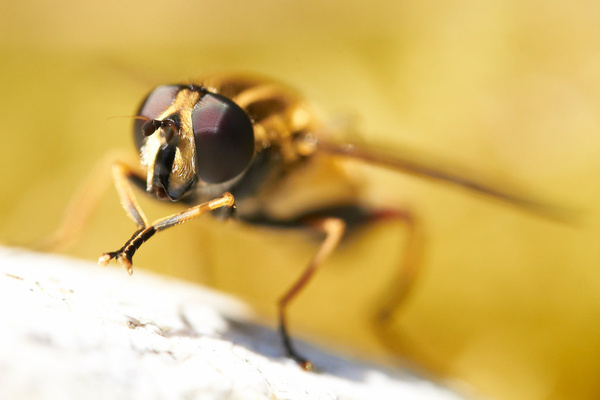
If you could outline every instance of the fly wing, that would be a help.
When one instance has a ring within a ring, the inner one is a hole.
[[[548,204],[523,195],[517,190],[506,187],[500,188],[469,175],[465,169],[454,166],[448,162],[432,162],[433,157],[424,157],[417,159],[406,151],[394,151],[394,154],[376,148],[352,144],[341,144],[319,139],[316,145],[319,152],[359,160],[374,165],[424,178],[428,178],[437,181],[450,184],[503,201],[543,217],[564,222],[575,222],[577,214],[574,210]]]

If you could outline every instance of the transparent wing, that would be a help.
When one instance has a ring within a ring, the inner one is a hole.
[[[450,184],[503,201],[549,219],[570,223],[576,222],[579,213],[574,210],[546,203],[525,195],[520,191],[510,187],[491,184],[481,177],[477,178],[465,168],[461,168],[447,161],[432,161],[440,159],[436,157],[424,157],[420,151],[419,158],[412,156],[411,152],[394,149],[392,154],[389,150],[383,150],[376,147],[352,144],[342,144],[329,141],[320,137],[316,144],[317,150],[323,153],[360,160],[367,163],[428,179]]]

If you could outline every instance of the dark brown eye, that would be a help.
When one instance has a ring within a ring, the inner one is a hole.
[[[148,95],[140,107],[138,111],[137,115],[152,120],[156,118],[166,110],[171,105],[175,98],[181,87],[176,85],[167,85],[158,87]],[[136,119],[134,125],[134,138],[136,146],[139,150],[143,143],[146,136],[143,128],[147,121],[143,119]]]
[[[195,140],[196,154],[196,166],[198,177],[208,183],[221,183],[236,177],[248,167],[254,154],[254,135],[252,123],[246,113],[239,106],[229,99],[223,96],[211,93],[206,93],[195,106],[192,115],[192,122]]]

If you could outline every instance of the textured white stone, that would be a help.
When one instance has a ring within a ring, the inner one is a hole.
[[[321,368],[319,373],[305,373],[293,362],[283,357],[277,332],[249,321],[250,311],[239,302],[201,287],[137,270],[132,278],[119,268],[99,269],[95,264],[58,256],[0,247],[0,399],[338,399],[459,399],[451,391],[402,371],[393,371],[324,353],[302,342],[301,349]]]

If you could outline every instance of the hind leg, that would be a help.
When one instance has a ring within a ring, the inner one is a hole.
[[[413,213],[406,209],[383,209],[373,211],[369,218],[369,222],[373,223],[390,221],[391,222],[397,221],[402,223],[406,227],[407,235],[404,241],[404,245],[401,249],[401,255],[396,274],[386,291],[381,301],[381,308],[379,309],[375,318],[377,325],[384,327],[390,323],[394,314],[402,308],[411,294],[420,275],[422,266],[421,262],[422,246],[423,237],[416,219]]]
[[[374,312],[372,322],[377,336],[382,343],[414,368],[423,373],[443,376],[446,372],[446,368],[429,345],[420,340],[416,334],[411,333],[410,328],[406,326],[398,316],[402,314],[402,310],[409,300],[423,272],[422,259],[425,237],[422,227],[413,213],[406,209],[380,209],[372,212],[367,223],[388,222],[399,222],[406,227],[407,234],[400,249],[400,257],[395,275],[386,289],[381,299],[379,308]]]

